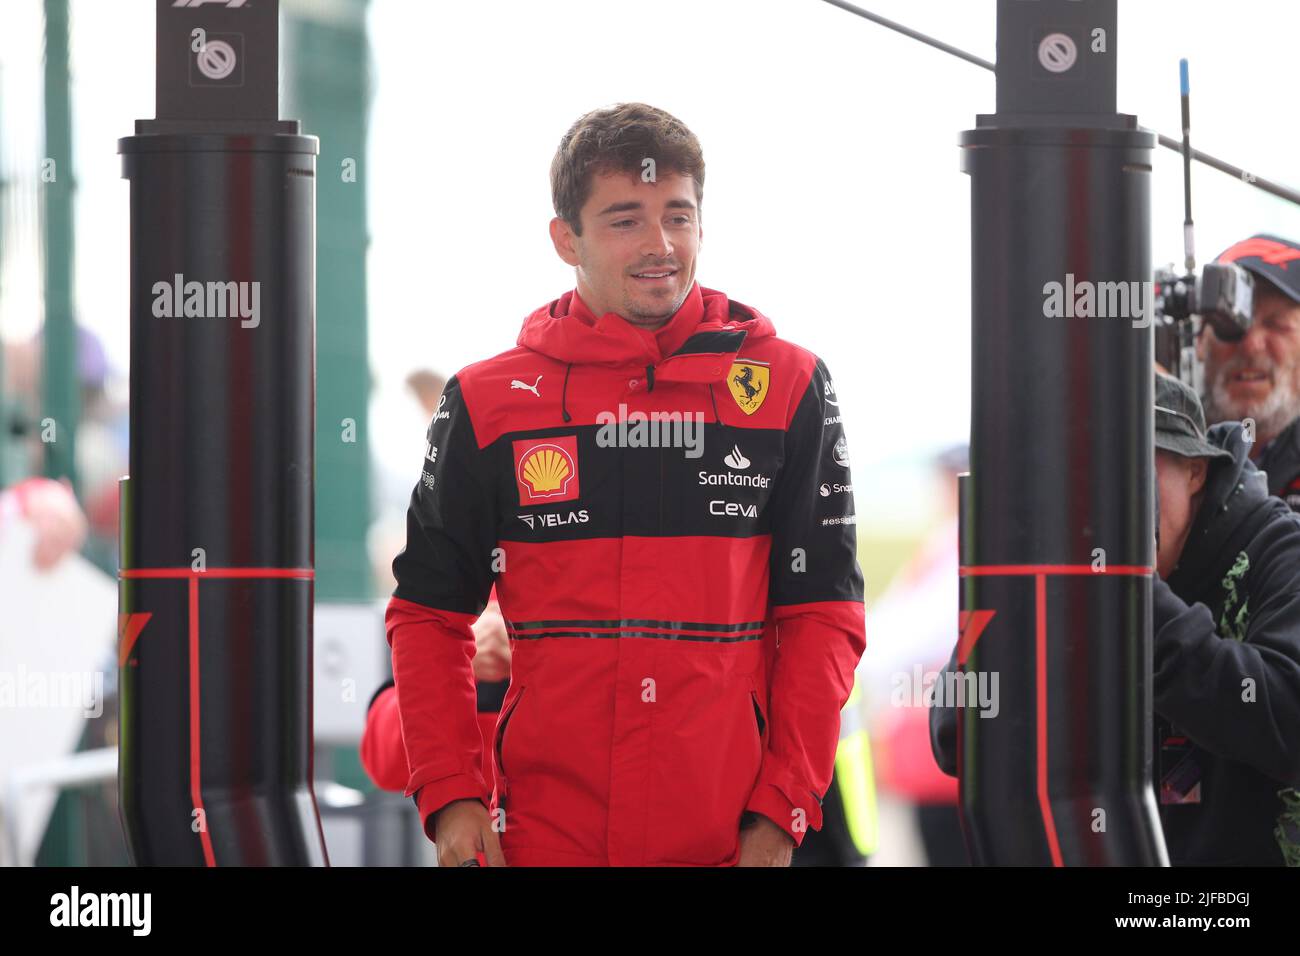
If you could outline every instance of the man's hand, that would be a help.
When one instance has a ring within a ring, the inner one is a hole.
[[[473,861],[479,853],[483,853],[487,866],[507,866],[499,842],[498,834],[492,829],[489,813],[478,799],[454,800],[433,815],[434,835],[439,867],[455,867],[467,860]]]
[[[771,820],[760,815],[756,823],[740,831],[740,858],[737,865],[741,867],[788,867],[791,863],[794,843],[791,837]]]
[[[504,681],[510,677],[511,656],[509,640],[503,617],[495,603],[488,606],[472,626],[476,644],[476,653],[471,664],[476,681],[483,683]]]

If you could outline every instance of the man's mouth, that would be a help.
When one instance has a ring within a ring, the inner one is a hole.
[[[637,280],[644,282],[662,282],[672,278],[676,275],[677,270],[664,270],[647,270],[633,274],[632,277]]]
[[[1228,381],[1231,384],[1244,384],[1248,385],[1263,384],[1268,384],[1271,380],[1271,373],[1262,370],[1248,369],[1244,369],[1229,374]]]

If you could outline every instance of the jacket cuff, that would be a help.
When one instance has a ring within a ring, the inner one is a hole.
[[[423,830],[430,841],[436,841],[432,818],[435,813],[453,801],[464,799],[477,799],[488,809],[491,796],[486,796],[484,782],[476,775],[461,773],[427,783],[413,791],[408,789],[407,797],[414,795]]]
[[[800,846],[808,828],[820,830],[822,824],[821,805],[809,791],[809,798],[797,804],[789,797],[786,789],[771,782],[760,782],[751,795],[745,806],[745,811],[766,817],[790,836],[796,849]]]

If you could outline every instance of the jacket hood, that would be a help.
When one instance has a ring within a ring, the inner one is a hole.
[[[1177,568],[1169,578],[1169,586],[1181,597],[1188,596],[1197,601],[1255,535],[1259,526],[1272,511],[1272,503],[1283,504],[1269,495],[1266,477],[1249,459],[1250,444],[1245,440],[1241,422],[1225,422],[1212,426],[1207,433],[1207,441],[1230,452],[1233,458],[1211,459],[1202,500]]]
[[[710,381],[724,379],[732,361],[743,342],[775,335],[773,323],[755,309],[728,299],[724,293],[694,284],[682,305],[664,327],[656,331],[641,330],[613,312],[594,318],[573,289],[527,316],[516,344],[570,365],[628,366],[695,365],[677,359],[707,355],[709,369],[721,366],[720,374],[700,379],[695,373],[679,380]],[[666,379],[680,376],[661,375]]]

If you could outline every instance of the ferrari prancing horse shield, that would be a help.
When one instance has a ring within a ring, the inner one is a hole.
[[[732,364],[727,383],[730,391],[740,409],[748,415],[752,415],[763,404],[768,391],[770,370],[768,366],[747,362],[737,362]]]

